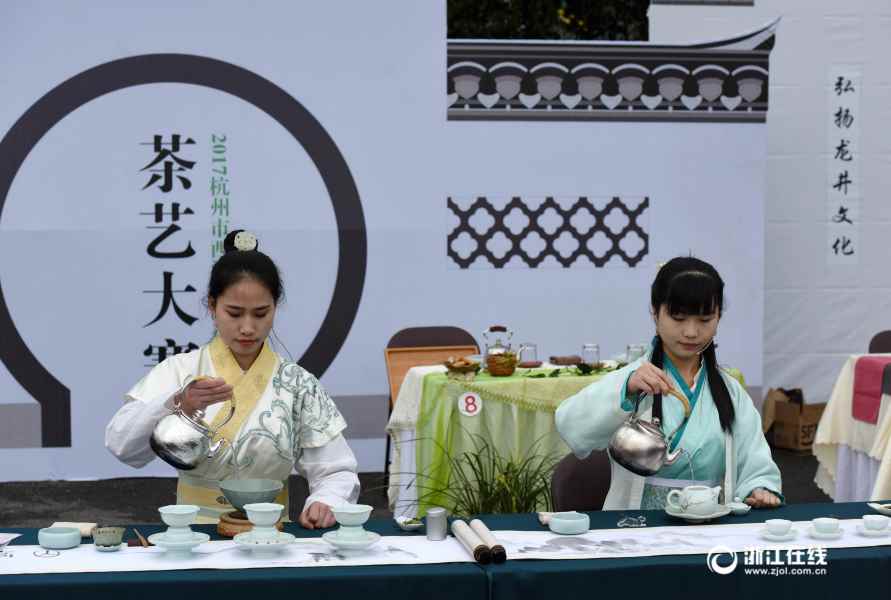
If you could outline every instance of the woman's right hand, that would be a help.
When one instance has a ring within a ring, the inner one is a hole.
[[[228,385],[223,378],[203,378],[191,382],[179,397],[178,400],[183,411],[190,416],[194,414],[196,410],[206,411],[208,406],[228,400],[232,394],[232,386]]]
[[[671,380],[666,372],[658,368],[650,362],[644,361],[635,371],[628,380],[627,388],[628,392],[650,394],[668,394],[673,388]]]

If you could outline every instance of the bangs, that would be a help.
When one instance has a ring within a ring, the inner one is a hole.
[[[709,315],[713,313],[722,311],[722,291],[720,282],[702,272],[688,271],[675,276],[670,282],[664,304],[669,315],[685,314],[690,315]]]

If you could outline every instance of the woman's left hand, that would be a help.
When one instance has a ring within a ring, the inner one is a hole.
[[[322,502],[314,502],[305,509],[299,517],[298,521],[303,527],[308,529],[325,528],[333,526],[336,522],[330,506]]]
[[[773,493],[763,488],[755,488],[745,500],[745,503],[755,508],[772,508],[780,506],[781,503],[780,498]]]

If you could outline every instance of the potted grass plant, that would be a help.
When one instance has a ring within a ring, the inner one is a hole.
[[[474,434],[470,436],[473,449],[455,454],[442,447],[449,468],[447,481],[435,481],[427,475],[416,474],[419,504],[436,504],[445,506],[453,515],[467,517],[482,514],[521,513],[552,509],[551,478],[554,468],[562,456],[537,453],[539,442],[533,443],[526,452],[518,455],[505,455],[481,436]]]

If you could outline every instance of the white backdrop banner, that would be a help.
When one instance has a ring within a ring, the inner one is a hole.
[[[751,385],[761,383],[765,129],[770,28],[723,42],[684,47],[629,44],[446,42],[444,3],[403,1],[333,7],[316,3],[162,2],[140,7],[110,1],[52,2],[39,0],[0,7],[6,30],[0,50],[19,59],[7,65],[0,86],[0,418],[0,481],[174,474],[159,460],[138,472],[117,462],[103,447],[104,427],[133,383],[166,356],[207,343],[213,331],[203,302],[209,270],[228,229],[249,228],[282,269],[287,293],[275,327],[285,351],[317,375],[344,409],[363,469],[381,470],[387,386],[383,349],[392,333],[409,326],[451,324],[476,333],[495,322],[507,324],[546,355],[576,353],[584,342],[598,342],[605,357],[652,336],[647,301],[658,262],[689,252],[714,263],[727,281],[728,308],[719,335],[721,361],[741,368]],[[374,402],[375,426],[367,425],[367,403]]]

